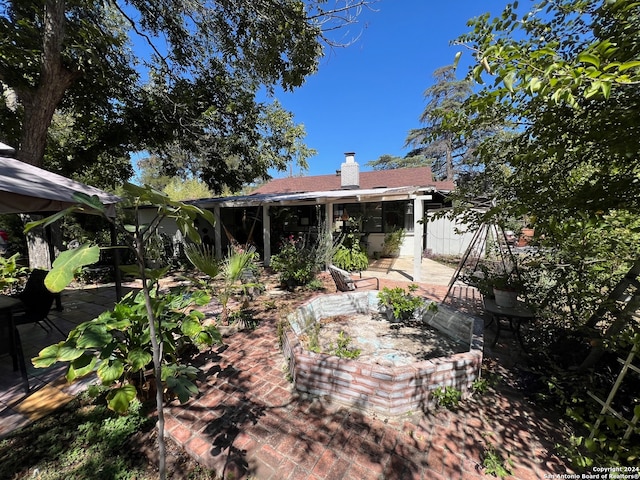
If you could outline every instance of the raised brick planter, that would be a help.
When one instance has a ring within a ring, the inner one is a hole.
[[[483,350],[483,320],[458,312],[440,305],[436,313],[426,312],[423,316],[424,321],[444,334],[469,345],[469,351],[452,355],[401,366],[387,367],[310,351],[306,350],[299,338],[317,321],[336,315],[378,313],[377,291],[368,291],[331,295],[321,295],[304,304],[287,318],[292,329],[285,332],[283,340],[283,352],[289,363],[289,369],[297,390],[324,397],[343,404],[388,415],[399,415],[418,410],[425,410],[434,404],[431,392],[438,387],[453,386],[466,394],[480,374]]]

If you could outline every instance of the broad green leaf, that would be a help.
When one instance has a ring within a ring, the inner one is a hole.
[[[108,406],[109,408],[118,413],[123,414],[127,412],[131,403],[136,397],[137,393],[136,388],[132,385],[128,384],[121,387],[112,389],[107,396]]]
[[[188,402],[189,398],[198,394],[198,389],[196,385],[190,380],[184,376],[181,375],[177,377],[170,377],[166,379],[166,384],[169,389],[176,394],[181,403]]]
[[[69,214],[74,212],[78,210],[79,207],[73,206],[52,215],[36,221],[28,222],[25,226],[24,233],[27,233],[34,228],[41,226],[47,226],[53,223]]]
[[[76,342],[77,347],[82,348],[99,348],[104,346],[112,341],[113,337],[107,330],[105,325],[92,324],[87,327],[80,335],[77,339]]]
[[[182,333],[190,337],[195,337],[202,329],[201,324],[197,320],[191,319],[187,319],[182,323],[181,328]]]
[[[61,342],[53,345],[46,347],[40,351],[37,357],[32,358],[32,364],[37,368],[47,368],[54,364],[58,362],[58,358],[60,347],[65,343]]]
[[[86,205],[95,210],[99,212],[105,212],[105,207],[96,195],[90,196],[82,192],[75,192],[73,195],[73,199],[79,203]]]
[[[626,62],[622,64],[619,68],[619,72],[623,72],[629,69],[633,68],[640,67],[640,61],[633,61],[629,62]]]
[[[600,65],[600,59],[596,56],[590,53],[582,52],[584,53],[579,54],[578,57],[578,61],[582,63],[587,63],[592,65],[599,69]]]
[[[111,361],[105,361],[101,363],[97,370],[97,374],[101,381],[105,385],[110,385],[121,377],[124,372],[124,366],[121,360],[113,360]]]
[[[179,229],[184,236],[193,242],[197,243],[201,243],[201,238],[199,232],[194,226],[192,221],[183,219],[179,217],[180,218],[176,218],[176,223]]]
[[[72,361],[80,357],[85,353],[84,349],[78,349],[73,346],[66,343],[64,343],[59,347],[58,354],[58,361],[64,361],[62,362]]]
[[[135,348],[128,353],[127,360],[132,367],[133,371],[137,371],[141,370],[147,366],[152,360],[152,355],[144,350],[139,348]]]
[[[83,266],[95,263],[99,260],[100,247],[88,244],[84,244],[76,249],[63,251],[56,259],[53,263],[52,269],[47,275],[45,279],[45,284],[48,290],[54,293],[61,292],[73,279],[76,270]]]
[[[76,378],[80,378],[92,372],[96,364],[97,360],[94,356],[84,355],[73,361],[70,364],[66,374],[66,378],[68,382],[73,382]]]
[[[510,71],[505,76],[503,80],[505,87],[511,92],[513,92],[513,86],[516,76],[516,72],[514,71]]]
[[[533,93],[539,91],[542,84],[541,80],[537,77],[533,77],[529,82],[529,90]]]

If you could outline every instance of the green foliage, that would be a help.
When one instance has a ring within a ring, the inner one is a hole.
[[[431,170],[436,178],[446,180],[454,180],[454,176],[462,171],[465,160],[472,152],[477,140],[472,136],[452,128],[465,118],[459,119],[465,113],[462,105],[472,92],[473,88],[472,83],[469,79],[456,80],[456,66],[450,65],[437,69],[434,73],[434,84],[425,91],[424,95],[428,102],[420,118],[424,126],[410,131],[405,144],[414,147],[410,155],[420,155],[425,158],[431,159]]]
[[[564,456],[569,459],[575,468],[585,470],[593,466],[614,467],[623,466],[632,467],[637,465],[640,458],[640,446],[633,439],[640,434],[640,427],[636,426],[632,431],[630,438],[625,440],[624,435],[629,423],[608,413],[601,417],[599,404],[591,403],[574,402],[567,410],[568,415],[579,425],[578,432],[589,432],[589,435],[582,435],[578,433],[571,435],[567,444],[563,445],[556,445],[557,450]],[[640,403],[633,405],[625,405],[621,407],[630,415],[640,416]],[[587,418],[601,418],[601,422],[598,428]]]
[[[10,293],[23,276],[27,273],[27,268],[18,265],[18,260],[21,255],[17,253],[9,257],[0,256],[0,292],[4,292],[8,291]]]
[[[321,327],[320,322],[314,322],[311,327],[308,333],[309,336],[308,341],[308,349],[313,352],[318,353],[321,351],[319,340],[319,335]]]
[[[345,239],[340,245],[335,252],[332,261],[333,264],[340,268],[349,272],[359,271],[363,271],[368,268],[369,262],[366,252],[362,250],[360,242],[353,234],[348,234]]]
[[[317,278],[315,278],[311,280],[311,281],[307,283],[306,288],[307,290],[314,291],[321,291],[325,289],[324,283],[321,279]]]
[[[219,275],[221,267],[221,262],[216,258],[214,246],[203,244],[190,243],[184,246],[184,250],[185,254],[192,265],[200,271],[211,278],[215,278]],[[208,285],[210,283],[205,280],[204,284]]]
[[[489,374],[485,375],[486,376],[476,378],[473,382],[471,388],[474,393],[483,394],[487,393],[489,389],[497,384],[498,380],[497,376]]]
[[[221,280],[221,285],[216,288],[210,281],[196,281],[197,284],[205,286],[206,290],[215,293],[222,306],[221,320],[223,324],[229,324],[229,311],[228,304],[233,295],[240,293],[248,300],[250,291],[254,288],[262,287],[259,283],[250,281],[243,281],[246,275],[253,272],[255,266],[256,254],[255,247],[251,246],[247,249],[237,248],[230,248],[226,257],[221,261],[215,258],[214,249],[204,245],[187,245],[185,252],[190,262],[199,270],[209,276],[211,280]]]
[[[454,387],[450,386],[443,387],[445,388],[440,387],[436,388],[431,392],[436,401],[438,406],[453,410],[457,409],[461,400],[462,396],[462,392]]]
[[[410,284],[406,290],[401,287],[392,287],[394,288],[385,287],[377,293],[377,297],[381,305],[390,308],[393,312],[394,317],[399,320],[405,320],[411,318],[416,311],[425,305],[424,299],[412,293],[419,287],[415,284]]]
[[[142,397],[142,388],[146,385],[152,361],[152,347],[144,294],[131,292],[115,305],[113,311],[103,313],[96,319],[80,324],[70,332],[66,340],[43,349],[33,361],[35,367],[46,368],[58,362],[69,362],[66,377],[69,382],[94,371],[104,386],[109,388],[108,404],[111,409],[120,413],[126,412],[136,396]],[[209,297],[201,292],[191,292],[178,290],[167,293],[151,292],[151,303],[157,322],[163,327],[159,332],[163,350],[163,383],[183,402],[198,391],[192,383],[196,370],[179,365],[181,353],[191,346],[202,347],[221,342],[221,336],[215,327],[201,325],[204,315],[192,307],[209,303]]]
[[[431,161],[420,155],[414,155],[405,157],[405,158],[394,156],[387,154],[383,154],[378,159],[367,162],[366,165],[375,170],[387,170],[411,167],[430,166]]]
[[[510,458],[504,459],[500,453],[498,452],[493,444],[487,443],[483,453],[482,464],[485,474],[495,476],[499,478],[505,478],[512,475],[510,467],[513,463]]]
[[[51,415],[36,421],[0,441],[0,469],[6,478],[29,478],[36,472],[39,479],[54,480],[62,477],[75,478],[90,478],[99,480],[126,479],[149,479],[147,460],[143,455],[129,455],[131,441],[136,433],[148,431],[153,425],[153,420],[137,401],[133,403],[127,415],[117,414],[105,407],[102,400],[94,400],[82,396]]]
[[[340,331],[336,340],[336,345],[331,344],[329,348],[329,354],[337,356],[341,358],[355,359],[359,357],[361,353],[361,349],[354,348],[348,347],[353,339],[344,332],[345,331]]]
[[[292,283],[295,285],[306,285],[314,278],[317,271],[317,259],[312,248],[307,247],[305,240],[301,238],[296,239],[293,235],[285,240],[283,245],[278,254],[273,255],[270,260],[270,265],[272,269],[280,274],[280,280],[285,284]]]
[[[214,197],[213,192],[201,180],[194,178],[185,179],[177,177],[173,177],[163,190],[171,199],[181,201]]]
[[[245,1],[231,6],[188,6],[180,0],[134,3],[125,11],[115,4],[99,5],[89,2],[65,3],[60,9],[48,9],[45,23],[41,5],[26,5],[14,0],[7,2],[0,25],[0,38],[13,40],[0,42],[0,74],[9,97],[16,97],[3,114],[2,130],[8,134],[7,142],[18,146],[21,136],[37,144],[18,152],[19,158],[34,155],[26,160],[41,166],[45,144],[49,141],[48,160],[55,171],[86,172],[86,176],[100,181],[91,184],[114,186],[131,175],[128,152],[147,150],[159,156],[170,175],[191,169],[218,191],[226,183],[234,186],[266,176],[269,167],[284,170],[289,157],[303,163],[311,150],[299,145],[305,129],[287,124],[288,117],[276,123],[256,97],[261,86],[271,89],[278,84],[287,91],[302,84],[306,76],[315,72],[321,52],[320,41],[328,24],[331,30],[353,21],[361,5],[340,5],[340,15],[335,15],[320,2],[282,4],[278,9]],[[148,41],[148,53],[136,57],[127,46],[133,37]],[[146,84],[140,81],[141,76],[149,79]],[[31,134],[20,135],[23,128]],[[43,112],[42,105],[52,105]]]
[[[386,232],[384,239],[382,249],[382,256],[385,257],[396,256],[398,255],[406,233],[405,229],[399,228],[387,233]]]

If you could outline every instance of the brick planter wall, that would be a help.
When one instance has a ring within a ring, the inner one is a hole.
[[[450,356],[417,362],[409,365],[387,367],[310,351],[306,350],[299,338],[316,320],[340,314],[345,315],[378,311],[377,291],[320,296],[300,307],[288,319],[292,328],[284,333],[283,348],[296,389],[315,395],[328,397],[332,400],[346,405],[387,415],[398,415],[417,410],[425,410],[434,404],[431,392],[438,387],[452,386],[465,393],[469,391],[474,380],[479,377],[483,348],[483,323],[481,319],[465,315],[440,305],[436,313],[424,313],[423,320],[445,334],[469,344],[469,351]]]

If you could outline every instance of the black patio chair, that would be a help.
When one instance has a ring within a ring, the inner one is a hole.
[[[20,370],[25,390],[28,394],[29,390],[29,384],[23,351],[19,333],[11,319],[11,312],[3,312],[0,315],[0,355],[8,354],[12,357],[13,365],[13,371]]]
[[[23,291],[15,296],[23,302],[23,309],[18,310],[14,310],[14,321],[15,325],[22,325],[30,323],[36,323],[46,331],[49,332],[55,328],[64,338],[66,335],[48,316],[54,301],[58,302],[59,294],[50,292],[46,287],[44,281],[48,272],[40,269],[34,269],[30,275]]]

